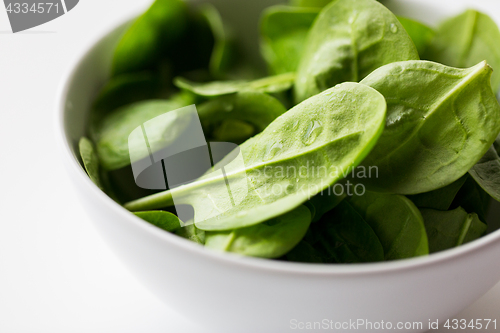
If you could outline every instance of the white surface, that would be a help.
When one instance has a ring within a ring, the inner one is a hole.
[[[206,332],[179,317],[157,300],[137,282],[109,251],[94,230],[80,205],[63,169],[54,140],[53,127],[54,98],[62,74],[94,37],[147,4],[148,0],[83,0],[67,15],[25,33],[16,34],[4,33],[10,30],[4,8],[0,9],[0,157],[0,332],[65,332]],[[500,284],[456,318],[469,319],[488,318],[500,320]]]

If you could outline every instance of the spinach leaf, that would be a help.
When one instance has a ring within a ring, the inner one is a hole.
[[[157,227],[169,232],[175,232],[181,228],[181,224],[179,218],[175,215],[169,212],[163,211],[147,211],[143,212],[135,212],[134,214],[144,220],[156,226]]]
[[[287,253],[300,242],[306,233],[311,221],[311,215],[308,209],[304,206],[299,206],[295,210],[262,223],[248,227],[234,230],[217,232],[207,232],[205,246],[214,249],[222,251],[238,253],[243,255],[266,258],[277,258]]]
[[[286,112],[285,107],[275,98],[266,94],[257,92],[246,91],[235,94],[224,96],[208,101],[198,106],[198,113],[207,141],[216,141],[241,143],[250,137],[262,131],[272,122],[277,118]]]
[[[206,235],[205,231],[199,229],[193,224],[188,224],[191,222],[188,222],[186,226],[181,228],[176,231],[175,230],[175,234],[181,237],[201,245],[205,244]]]
[[[92,106],[90,120],[92,124],[91,129],[107,115],[118,108],[137,102],[159,97],[161,90],[161,84],[158,76],[149,72],[142,72],[138,73],[129,73],[120,75],[110,79],[101,90],[95,100]],[[91,136],[93,139],[93,132]]]
[[[455,198],[449,209],[455,209],[459,207],[463,208],[469,213],[476,213],[482,221],[486,221],[486,218],[491,198],[478,184],[473,178],[469,176]]]
[[[297,70],[301,57],[305,49],[305,44],[308,33],[319,13],[319,9],[311,8],[298,8],[280,5],[271,7],[264,11],[261,21],[261,52],[268,65],[269,71],[272,73],[279,74],[293,72]]]
[[[268,77],[252,81],[216,81],[205,83],[196,83],[183,78],[176,78],[174,82],[177,87],[191,92],[197,95],[207,97],[214,97],[226,95],[244,91],[250,91],[266,93],[278,93],[288,90],[292,87],[295,80],[295,73],[287,73],[285,74]]]
[[[427,59],[445,64],[445,65],[462,68],[470,67],[479,62],[485,60],[493,67],[494,71],[492,77],[492,87],[496,92],[500,87],[500,45],[498,42],[500,39],[500,32],[495,22],[487,15],[474,10],[468,10],[463,13],[455,17],[449,19],[442,23],[437,30],[435,38],[432,41],[424,56]]]
[[[445,211],[449,209],[455,198],[457,194],[467,180],[468,176],[467,174],[456,181],[447,186],[433,191],[415,195],[409,196],[407,197],[419,208],[425,208],[438,210]]]
[[[384,249],[379,239],[372,228],[348,201],[342,201],[336,208],[325,215],[322,220],[313,226],[313,229],[319,239],[319,246],[323,252],[328,254],[331,260],[328,262],[349,263],[375,262],[384,260]]]
[[[138,127],[152,119],[165,113],[170,112],[171,116],[163,118],[163,121],[157,121],[149,123],[150,129],[147,131],[156,135],[149,134],[150,140],[155,140],[149,142],[150,146],[165,147],[174,141],[184,130],[190,123],[191,118],[184,115],[181,108],[185,106],[181,101],[175,100],[153,100],[133,104],[120,108],[111,113],[100,122],[96,126],[92,131],[97,147],[97,151],[103,167],[107,170],[114,170],[131,164],[129,149],[135,149],[139,152],[143,152],[142,147],[129,147],[129,135]]]
[[[309,33],[298,69],[295,87],[295,96],[297,101],[301,101],[341,82],[349,81],[358,82],[379,67],[396,61],[413,60],[419,59],[418,53],[413,42],[397,18],[384,6],[373,0],[336,0],[322,10]]]
[[[484,62],[468,69],[457,69],[426,61],[406,61],[387,65],[375,71],[361,82],[374,88],[383,94],[389,104],[385,130],[377,145],[363,163],[364,166],[378,166],[378,178],[365,179],[361,180],[372,189],[402,194],[417,194],[432,191],[450,184],[466,174],[486,152],[496,138],[500,124],[500,107],[490,87],[491,68]]]
[[[114,54],[112,66],[112,73],[114,77],[125,73],[138,72],[155,68],[165,54],[183,35],[187,28],[188,16],[188,11],[185,2],[181,0],[156,0],[150,8],[145,13],[135,20],[122,37],[117,46]]]
[[[429,241],[429,247],[430,253],[433,253],[453,248],[474,240],[484,235],[486,231],[487,227],[478,217],[476,213],[469,214],[462,208],[458,208],[450,211],[440,211],[428,209],[422,209],[421,211],[425,224]]]
[[[82,159],[83,165],[89,177],[95,185],[96,185],[102,190],[104,190],[101,180],[100,171],[100,163],[97,155],[95,151],[93,143],[88,139],[86,137],[82,137],[79,142],[79,147],[80,155]]]
[[[302,7],[317,8],[322,8],[329,4],[333,0],[290,0],[291,5]]]
[[[500,136],[498,136],[494,144],[480,160],[469,172],[469,173],[480,186],[492,197],[499,202],[500,200]]]
[[[372,228],[383,246],[385,260],[392,260],[408,258],[425,255],[429,253],[427,237],[422,217],[418,209],[410,200],[403,196],[399,195],[377,193],[368,191],[362,196],[353,196],[348,201]]]
[[[271,123],[262,133],[241,145],[241,158],[232,156],[215,166],[215,171],[224,166],[225,172],[211,172],[192,183],[126,204],[126,208],[133,211],[159,208],[172,205],[174,195],[178,204],[191,204],[195,211],[195,222],[198,228],[205,230],[229,230],[251,226],[283,214],[292,210],[340,179],[344,170],[349,170],[359,164],[375,144],[382,131],[385,118],[386,103],[382,96],[374,90],[364,85],[353,83],[344,83],[311,98],[290,110]],[[328,171],[326,175],[318,173],[316,165],[324,166]],[[228,199],[228,187],[231,191],[233,200]]]
[[[219,13],[213,5],[206,3],[200,6],[200,11],[207,21],[211,29],[214,39],[214,45],[213,47],[209,65],[209,70],[213,77],[223,77],[233,64],[235,58],[236,52],[235,46],[232,40],[233,39],[231,31],[225,26]]]
[[[286,258],[288,261],[308,263],[324,263],[329,262],[324,260],[325,255],[319,251],[309,243],[303,239],[302,241],[289,252],[286,254]]]
[[[417,49],[420,56],[424,55],[431,42],[435,35],[435,31],[431,28],[427,26],[422,23],[408,18],[402,17],[398,17],[398,19],[409,35],[413,41]]]
[[[312,213],[313,217],[312,221],[313,223],[318,221],[328,212],[336,207],[341,202],[346,198],[346,194],[336,195],[333,191],[331,187],[326,190],[321,192],[306,202],[306,204],[313,214]]]

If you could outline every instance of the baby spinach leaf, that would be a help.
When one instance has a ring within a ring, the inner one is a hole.
[[[311,221],[311,215],[308,209],[304,206],[299,206],[295,210],[262,223],[248,227],[234,230],[217,232],[207,232],[205,246],[217,250],[228,252],[238,253],[243,255],[266,258],[277,258],[287,253],[299,243],[306,233]]]
[[[198,106],[198,114],[204,131],[208,141],[214,140],[223,142],[228,141],[237,143],[241,143],[250,137],[262,131],[272,122],[287,111],[284,107],[276,98],[263,93],[248,91],[235,94],[220,97],[206,102]]]
[[[279,5],[271,7],[264,11],[261,21],[261,52],[268,65],[270,72],[277,74],[292,72],[297,70],[301,57],[305,49],[305,44],[308,33],[319,13],[319,9],[311,8],[299,8]]]
[[[383,94],[387,101],[388,111],[385,130],[377,145],[363,163],[364,166],[378,166],[378,178],[362,179],[372,189],[402,194],[417,194],[432,191],[450,184],[464,175],[486,152],[496,138],[500,124],[500,107],[490,87],[491,68],[484,62],[468,69],[457,69],[426,61],[406,61],[387,65],[375,71],[361,82],[374,88]]]
[[[99,93],[93,104],[91,112],[91,122],[96,123],[100,121],[108,114],[118,108],[126,105],[145,100],[156,98],[160,95],[160,81],[157,76],[149,72],[141,72],[139,73],[129,73],[120,75],[110,79]]]
[[[306,241],[303,240],[289,252],[286,254],[286,258],[288,261],[308,263],[324,263],[329,261],[324,261],[325,255],[319,251]]]
[[[216,165],[215,170],[225,167],[225,173],[211,172],[192,183],[126,204],[126,208],[133,211],[159,208],[172,205],[174,195],[178,204],[191,204],[195,211],[195,222],[198,228],[205,230],[230,230],[254,225],[290,211],[342,178],[342,171],[347,171],[359,164],[372,148],[382,131],[385,118],[386,103],[382,96],[374,90],[364,85],[353,83],[344,83],[315,96],[293,108],[272,122],[262,133],[241,145],[241,158],[230,157]],[[318,174],[316,165],[322,165],[328,170],[327,174]],[[229,187],[233,200],[224,199],[228,194]]]
[[[328,212],[336,207],[341,202],[346,198],[346,194],[337,195],[333,192],[332,188],[328,188],[327,190],[323,191],[310,199],[305,203],[308,207],[313,213],[313,217],[312,221],[313,223],[318,221]]]
[[[433,39],[424,56],[427,59],[445,64],[445,65],[462,68],[470,67],[481,61],[485,60],[493,67],[494,71],[492,77],[492,87],[496,92],[500,87],[500,45],[498,42],[500,39],[500,31],[494,21],[487,15],[474,10],[468,10],[463,13],[455,17],[449,19],[442,23],[437,30],[435,38]]]
[[[447,186],[433,191],[415,195],[407,196],[418,208],[425,208],[438,210],[445,211],[449,209],[455,198],[457,194],[467,180],[468,176],[467,174],[456,181]]]
[[[268,77],[252,81],[216,81],[205,83],[196,83],[183,78],[176,78],[174,82],[177,87],[191,92],[197,95],[207,97],[214,97],[226,95],[244,91],[250,91],[266,93],[278,93],[288,90],[293,86],[295,79],[295,73],[287,73],[285,74]]]
[[[405,197],[400,195],[386,194],[367,191],[363,196],[352,196],[348,201],[357,211],[371,227],[380,240],[384,250],[386,260],[392,260],[408,258],[425,255],[429,253],[427,237],[422,217],[418,209],[410,200]]]
[[[427,26],[422,23],[408,18],[402,17],[398,17],[398,19],[409,35],[413,41],[418,51],[419,55],[423,55],[429,46],[431,42],[435,35],[435,31],[431,28]]]
[[[89,177],[92,181],[95,184],[102,190],[104,190],[101,182],[100,169],[100,163],[97,155],[95,151],[94,146],[90,140],[85,137],[82,137],[79,142],[79,147],[80,155],[82,159],[83,165]]]
[[[165,52],[181,38],[186,30],[188,18],[187,6],[183,0],[156,0],[150,8],[145,13],[135,20],[125,33],[119,42],[116,48],[113,59],[112,70],[113,76],[133,72],[138,72],[155,68],[163,56]]]
[[[120,108],[111,113],[100,122],[96,126],[92,131],[96,142],[97,152],[99,156],[103,167],[107,170],[114,170],[131,164],[129,149],[135,149],[135,147],[129,147],[129,135],[138,127],[142,125],[146,122],[158,116],[171,112],[171,117],[161,118],[164,120],[150,124],[149,135],[150,140],[156,140],[149,142],[150,146],[165,147],[174,141],[184,130],[190,123],[191,117],[185,116],[181,109],[185,105],[177,100],[153,100],[133,104]],[[143,148],[137,150],[143,152]]]
[[[469,173],[480,186],[492,197],[499,202],[500,200],[500,136],[498,136],[495,143],[480,160],[469,172]]]
[[[219,13],[213,5],[206,3],[200,6],[200,12],[206,19],[211,29],[214,39],[214,44],[210,60],[209,67],[210,73],[215,77],[219,77],[223,76],[233,63],[235,54],[235,47],[232,41],[232,35],[229,29],[225,26]]]
[[[346,201],[342,201],[336,208],[325,215],[321,221],[314,225],[313,229],[319,238],[319,245],[323,252],[327,253],[333,260],[329,262],[348,263],[375,262],[384,260],[384,249],[378,237],[370,226],[356,210],[351,204]]]
[[[304,7],[322,8],[329,4],[333,0],[290,0],[290,4],[295,6]]]
[[[422,209],[421,211],[425,224],[429,241],[429,247],[430,253],[433,253],[453,248],[477,239],[485,234],[487,227],[478,217],[476,213],[468,214],[463,208],[459,208],[449,211],[440,211],[429,209]]]
[[[199,229],[193,224],[186,223],[188,224],[175,232],[175,234],[181,237],[189,240],[198,244],[204,245],[205,243],[206,235],[205,231]]]
[[[491,198],[478,184],[471,176],[468,176],[463,186],[457,194],[450,208],[451,209],[455,209],[459,207],[463,208],[469,213],[476,213],[482,221],[486,221],[486,218]]]
[[[295,96],[297,101],[301,101],[341,82],[349,81],[358,82],[379,67],[396,61],[413,60],[419,59],[418,53],[413,42],[397,18],[384,6],[373,0],[336,0],[322,10],[309,33],[298,69],[295,87]]]
[[[156,226],[157,227],[169,232],[173,232],[181,228],[181,224],[179,218],[175,215],[169,212],[163,211],[147,211],[143,212],[135,212],[134,214],[144,220]]]

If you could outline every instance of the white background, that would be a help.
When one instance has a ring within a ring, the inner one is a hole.
[[[142,287],[108,249],[94,230],[79,203],[62,166],[54,136],[53,123],[56,93],[62,76],[95,38],[125,18],[146,7],[150,0],[82,0],[72,11],[56,20],[22,33],[12,34],[3,5],[0,9],[0,333],[29,332],[71,333],[76,332],[110,333],[145,332],[208,332],[178,316]],[[500,284],[456,318],[470,319],[485,318],[497,319],[500,327]]]

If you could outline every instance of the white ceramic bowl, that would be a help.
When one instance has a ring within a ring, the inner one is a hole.
[[[422,258],[393,262],[357,265],[309,265],[239,257],[235,255],[216,253],[152,226],[131,214],[102,193],[88,178],[77,159],[77,142],[84,133],[89,106],[96,93],[108,76],[111,56],[115,43],[124,25],[105,35],[83,56],[65,80],[59,96],[57,115],[57,129],[65,163],[86,210],[109,245],[143,283],[161,299],[182,315],[217,332],[285,332],[294,329],[296,323],[318,322],[327,319],[336,322],[347,322],[362,319],[374,322],[422,322],[424,327],[406,330],[418,332],[427,330],[428,320],[444,320],[464,309],[495,285],[500,278],[500,231],[496,231],[479,240],[452,250]],[[262,8],[276,1],[270,0],[247,1],[219,0],[213,1],[243,37],[251,51],[256,52],[256,45],[249,42],[255,37],[258,14]],[[388,3],[404,14],[418,18],[430,23],[461,10],[468,1],[407,1],[401,0]],[[470,0],[475,7],[485,9],[497,19],[500,17],[500,5],[490,1]],[[492,217],[500,220],[498,211]]]

